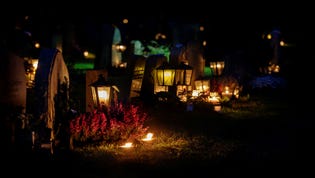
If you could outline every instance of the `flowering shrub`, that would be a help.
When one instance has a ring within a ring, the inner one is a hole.
[[[84,113],[79,115],[70,121],[70,133],[73,140],[80,143],[84,143],[100,141],[105,141],[110,143],[127,140],[138,139],[144,135],[147,129],[144,125],[144,123],[147,118],[147,114],[141,111],[139,106],[137,106],[130,104],[125,105],[121,103],[116,104],[111,106],[108,111],[100,110],[96,110],[92,113]]]

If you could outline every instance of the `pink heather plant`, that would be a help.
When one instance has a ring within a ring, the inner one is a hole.
[[[109,108],[107,112],[100,110],[96,110],[92,113],[85,113],[81,114],[70,121],[70,132],[72,137],[74,141],[81,143],[86,143],[98,141],[115,142],[129,140],[140,139],[145,133],[148,127],[144,127],[144,123],[148,117],[146,113],[141,111],[139,106],[128,104],[117,103]]]

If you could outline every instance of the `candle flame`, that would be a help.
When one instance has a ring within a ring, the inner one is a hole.
[[[152,140],[153,134],[154,133],[148,133],[145,138],[141,139],[144,141],[148,141]]]
[[[119,147],[128,148],[129,148],[133,146],[131,142],[128,142],[123,145]]]

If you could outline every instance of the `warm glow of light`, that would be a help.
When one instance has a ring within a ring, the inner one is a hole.
[[[219,98],[215,97],[208,97],[208,101],[212,103],[219,103],[219,101],[220,103]]]
[[[209,88],[209,86],[208,86],[206,84],[202,85],[196,86],[196,89],[199,91],[207,91]]]
[[[224,88],[224,92],[223,90],[222,95],[226,96],[231,97],[232,93],[230,90],[229,86],[225,86]]]
[[[129,148],[133,147],[133,144],[130,142],[128,142],[123,145],[119,147],[125,148]]]
[[[269,39],[269,41],[272,37],[272,35],[271,34],[267,34],[267,39]]]
[[[84,51],[83,55],[86,57],[90,54],[89,53],[88,51]]]
[[[204,40],[202,44],[204,46],[208,45],[207,44],[207,41]]]
[[[166,67],[166,68],[163,66],[161,66],[156,69],[156,79],[158,83],[158,85],[163,86],[172,86],[174,82],[175,70],[176,69]]]
[[[121,44],[117,44],[116,46],[116,50],[120,52],[124,52],[125,51],[127,47],[125,45]]]
[[[171,77],[172,72],[170,71],[165,71],[164,73],[164,77]]]
[[[95,95],[95,100],[97,96],[98,98],[98,101],[98,102],[100,102],[95,104],[104,105],[109,105],[110,103],[110,91],[111,87],[105,86],[100,86],[102,87],[97,87],[97,95],[96,97]]]
[[[128,19],[123,19],[123,23],[126,24],[129,22]]]
[[[214,111],[218,112],[221,111],[221,105],[215,105],[214,107]]]
[[[84,51],[83,54],[84,58],[87,59],[95,59],[96,57],[96,55],[89,51]]]
[[[280,41],[280,46],[285,46],[286,45],[284,41]]]
[[[225,94],[229,94],[230,93],[228,85],[227,87],[226,85],[224,91],[225,89],[224,93],[225,91]]]
[[[196,90],[197,90],[202,93],[203,93],[203,95],[209,91],[210,85],[210,81],[208,80],[203,79],[199,80],[195,80],[195,86]]]
[[[204,31],[205,30],[204,26],[200,26],[199,29],[200,31]]]
[[[151,141],[153,136],[153,133],[148,133],[145,138],[141,139],[144,141]]]
[[[38,64],[38,59],[33,59],[32,61],[32,65],[34,69],[34,74],[36,70],[37,70]]]
[[[99,97],[102,98],[107,98],[108,96],[107,91],[99,91]]]
[[[218,95],[219,97],[218,92],[211,92],[209,93],[210,97],[218,97]]]
[[[166,39],[166,35],[161,33],[157,33],[155,36],[156,41],[157,40],[162,39]]]
[[[106,103],[107,99],[108,101],[109,96],[107,92],[108,91],[98,91],[98,95],[99,97],[100,103]]]
[[[127,66],[127,62],[123,62],[125,63],[120,63],[119,66],[121,68],[126,68]]]
[[[35,48],[40,48],[40,45],[37,41],[35,44]]]
[[[239,98],[239,89],[237,88],[235,88],[233,92],[233,95],[237,98]]]
[[[276,65],[273,71],[277,73],[278,72],[280,71],[280,66],[278,65]]]
[[[27,77],[26,75],[27,81],[27,87],[31,87],[35,86],[33,85],[35,80],[35,76],[38,65],[38,59],[31,59],[27,61],[29,65],[30,64],[31,65],[29,69],[27,69],[28,73],[27,71]]]
[[[197,90],[193,90],[192,92],[192,96],[195,97],[199,96],[199,91]]]
[[[221,75],[225,66],[225,62],[223,61],[218,61],[216,62],[210,62],[210,67],[214,74],[215,75],[219,75],[217,76]]]
[[[210,92],[209,96],[210,95],[208,98],[208,101],[214,104],[219,103],[220,102],[220,98],[218,92]]]
[[[270,74],[273,72],[278,73],[280,70],[280,66],[279,65],[271,64],[271,62],[270,62],[268,67],[267,67],[269,75]]]

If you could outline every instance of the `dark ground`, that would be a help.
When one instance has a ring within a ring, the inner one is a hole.
[[[205,160],[200,160],[192,158],[186,158],[175,160],[160,160],[153,163],[142,161],[116,161],[114,157],[108,156],[103,161],[95,160],[88,160],[73,152],[66,150],[57,150],[54,155],[50,155],[48,150],[43,150],[34,152],[30,150],[18,151],[11,150],[10,153],[3,153],[2,165],[1,168],[7,177],[27,176],[38,177],[138,177],[154,177],[158,176],[169,177],[220,177],[224,178],[229,177],[285,177],[289,176],[298,177],[304,177],[311,172],[311,163],[306,162],[310,156],[309,152],[310,148],[306,146],[305,141],[311,142],[309,134],[312,127],[311,122],[302,115],[298,116],[293,108],[287,101],[286,97],[282,97],[280,103],[276,97],[278,103],[285,104],[280,106],[279,112],[276,116],[270,117],[258,117],[254,119],[247,118],[238,120],[228,119],[209,119],[206,123],[188,122],[179,117],[175,118],[170,116],[183,114],[181,116],[194,118],[201,117],[215,117],[218,113],[206,113],[200,110],[197,115],[193,115],[198,109],[191,113],[187,112],[176,112],[171,113],[171,109],[166,107],[160,112],[154,112],[151,116],[161,118],[158,120],[152,120],[151,122],[166,129],[173,129],[177,131],[185,130],[192,133],[204,134],[222,139],[228,139],[237,140],[243,145],[225,158]],[[172,127],[177,124],[176,128]]]

